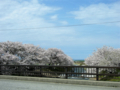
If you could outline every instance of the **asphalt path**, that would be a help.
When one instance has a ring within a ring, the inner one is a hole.
[[[96,86],[81,85],[67,84],[57,83],[45,82],[31,81],[17,80],[4,79],[0,79],[0,90],[120,90],[120,87],[110,87]]]

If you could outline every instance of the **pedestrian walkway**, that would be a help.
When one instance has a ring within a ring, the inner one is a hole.
[[[120,87],[111,87],[97,86],[80,85],[68,84],[53,83],[49,82],[45,82],[31,81],[17,80],[4,79],[0,79],[0,90],[120,90]]]
[[[18,76],[4,75],[0,75],[0,79],[4,79],[17,80],[32,81],[47,82],[59,83],[66,84],[71,84],[80,85],[84,85],[99,86],[114,87],[120,87],[120,82],[114,82],[104,81],[100,81],[86,80],[80,80],[76,79],[78,80],[74,79],[76,80],[72,79],[66,79],[56,78],[52,78],[38,77],[34,77],[22,76]]]

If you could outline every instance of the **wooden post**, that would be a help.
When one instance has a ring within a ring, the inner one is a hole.
[[[0,75],[2,75],[2,71],[1,66],[0,64]]]
[[[42,77],[42,67],[40,65],[40,71],[39,76]]]
[[[96,80],[99,81],[99,74],[98,76],[99,72],[99,68],[97,67],[96,67]]]
[[[21,76],[21,66],[18,66],[19,69],[18,73],[19,71],[19,76]]]
[[[66,73],[67,71],[67,67],[65,67],[65,71],[66,75],[65,73],[65,78],[68,79],[68,74]]]

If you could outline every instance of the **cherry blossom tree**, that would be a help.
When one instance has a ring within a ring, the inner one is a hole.
[[[7,65],[73,65],[74,63],[72,59],[73,58],[71,58],[65,54],[64,53],[62,50],[55,48],[50,48],[47,50],[44,49],[39,47],[40,46],[35,46],[31,44],[23,44],[19,42],[12,42],[8,41],[6,42],[0,42],[0,64]],[[9,70],[9,72],[2,72],[2,74],[10,74],[10,76],[13,72],[11,71],[15,69],[20,69],[17,67],[9,67],[1,66],[1,69]],[[31,68],[34,69],[34,67]]]
[[[85,64],[91,66],[119,66],[120,60],[120,49],[118,48],[119,49],[115,49],[111,47],[104,46],[104,47],[96,49],[98,50],[96,51],[92,54],[92,55],[85,59]]]
[[[104,47],[96,49],[98,50],[94,52],[93,53],[93,54],[87,58],[85,60],[85,64],[89,66],[119,66],[120,64],[120,49],[118,48],[119,49],[115,49],[111,47],[104,46]],[[120,69],[111,69],[113,68],[109,69],[105,68],[107,69],[100,69],[99,72],[101,73],[105,72],[104,73],[106,72],[107,73],[120,73]],[[91,70],[93,71],[91,72],[96,73],[96,69],[95,68]],[[89,72],[89,70],[86,71]]]
[[[49,57],[50,61],[49,65],[73,65],[74,63],[75,62],[71,59],[73,58],[71,58],[65,54],[64,53],[62,50],[55,48],[51,48],[47,50],[45,54],[46,54],[47,57]]]
[[[74,63],[72,59],[59,49],[55,48],[51,48],[47,50],[44,49],[39,47],[40,46],[35,46],[31,44],[23,44],[19,42],[12,42],[8,41],[6,42],[0,42],[0,64],[13,64],[17,65],[15,64],[19,65],[17,64],[24,65],[22,64],[27,65],[47,65],[45,64],[54,65],[73,65]]]

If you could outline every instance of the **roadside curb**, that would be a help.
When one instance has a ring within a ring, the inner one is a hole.
[[[59,83],[68,84],[84,85],[99,86],[115,87],[120,87],[120,82],[115,82],[101,81],[96,81],[84,80],[80,80],[66,79],[51,78],[38,77],[34,77],[20,76],[16,76],[4,75],[0,75],[0,79],[4,79],[19,80],[32,81],[47,82]]]

